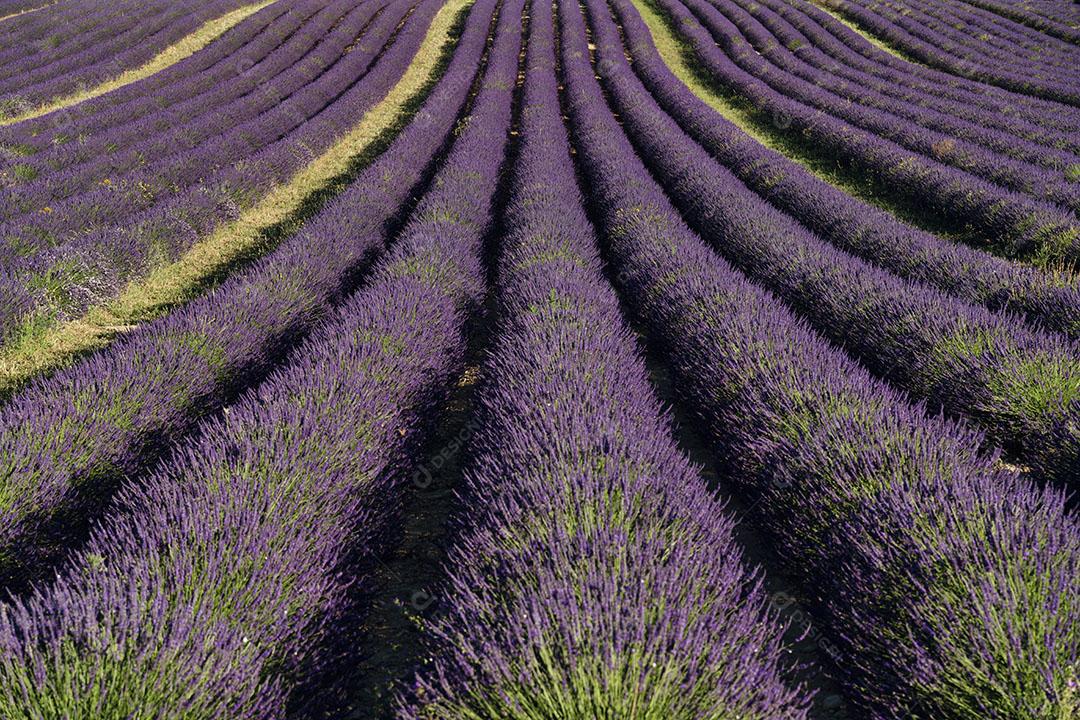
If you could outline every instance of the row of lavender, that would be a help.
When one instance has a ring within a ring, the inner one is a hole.
[[[1074,42],[1080,42],[1080,10],[1075,4],[1065,4],[1049,0],[964,0],[969,5],[981,8],[1062,39]]]
[[[121,126],[140,133],[128,145],[114,135],[118,127],[92,141],[79,140],[75,162],[58,162],[55,156],[20,162],[16,167],[29,181],[0,192],[0,198],[10,210],[0,230],[10,245],[3,259],[9,264],[58,244],[69,233],[83,232],[118,224],[166,197],[176,194],[282,137],[314,115],[350,82],[363,76],[380,49],[409,10],[409,3],[382,4],[335,2],[320,12],[316,3],[307,3],[285,17],[315,15],[264,61],[245,72],[237,66],[230,81],[217,86],[223,92],[189,98],[185,106],[215,111],[211,118],[199,113],[190,118],[158,111],[149,117],[152,127],[128,124]],[[338,63],[347,47],[364,41],[364,51],[351,53],[349,62]],[[337,83],[322,87],[322,81],[335,79]],[[270,28],[272,37],[281,31],[275,27]],[[325,77],[336,69],[337,78]]]
[[[427,417],[461,362],[464,321],[483,293],[481,251],[505,135],[520,32],[520,4],[508,3],[474,111],[402,236],[362,289],[277,373],[187,443],[140,488],[133,483],[58,584],[4,610],[3,697],[13,718],[51,709],[74,716],[124,717],[138,711],[243,717],[279,717],[292,689],[325,661],[322,642],[357,610],[348,581],[366,588],[366,568],[389,539],[398,500]],[[500,285],[504,317],[490,361],[466,512],[450,564],[452,612],[432,629],[437,666],[426,671],[404,716],[601,716],[622,710],[687,718],[729,713],[765,718],[805,716],[806,693],[784,687],[777,626],[731,540],[731,526],[674,445],[610,290],[605,289],[577,195],[557,111],[546,9],[534,4],[530,66]],[[994,468],[995,457],[971,431],[926,417],[793,319],[780,302],[741,278],[683,225],[612,116],[590,65],[584,22],[575,4],[562,4],[562,58],[573,135],[623,295],[680,377],[686,398],[760,512],[819,602],[822,619],[852,660],[849,690],[882,717],[1000,717],[1071,712],[1069,667],[1077,661],[1077,619],[1054,603],[1078,591],[1077,528],[1058,496]],[[281,351],[285,336],[311,328],[350,284],[346,277],[381,247],[390,214],[407,199],[465,100],[488,26],[473,19],[437,91],[389,151],[305,232],[220,290],[73,371],[35,384],[37,407],[56,407],[55,421],[87,413],[99,423],[73,445],[81,425],[65,422],[51,439],[71,471],[84,451],[127,437],[124,459],[135,475],[153,454],[139,444],[156,431],[169,441],[214,407],[222,387],[250,382],[252,370]],[[613,60],[618,38],[603,3],[590,4],[608,90],[632,71]],[[207,384],[193,396],[178,374],[140,398],[142,375],[117,365],[132,353],[166,369],[193,372]],[[107,492],[111,468],[106,457],[67,492]],[[245,332],[239,314],[218,339],[218,303],[264,314]],[[980,624],[984,614],[1004,617],[1011,635]],[[263,306],[283,295],[306,310]],[[996,681],[1020,688],[1018,696],[997,697]],[[24,429],[23,440],[50,438],[41,426]],[[35,448],[17,448],[31,473]],[[472,15],[490,16],[487,0]]]
[[[780,153],[769,150],[710,108],[672,74],[652,43],[650,32],[640,16],[622,1],[616,7],[636,73],[662,108],[718,161],[756,193],[834,245],[905,278],[927,283],[964,300],[996,310],[1009,310],[1024,316],[1030,325],[1060,332],[1074,340],[1080,338],[1080,289],[1026,265],[1008,262],[985,252],[916,229],[828,184]]]
[[[213,0],[209,2],[158,0],[151,2],[132,2],[103,3],[84,0],[72,0],[9,19],[0,30],[0,118],[14,116],[74,90],[99,83],[147,61],[160,51],[191,33],[204,23],[250,3],[251,0]]]
[[[301,698],[293,691],[337,661],[335,636],[360,606],[376,557],[391,538],[406,472],[441,397],[463,364],[465,322],[486,292],[481,252],[503,153],[500,137],[507,137],[520,42],[521,3],[508,2],[502,10],[486,71],[482,61],[496,0],[479,1],[444,77],[412,124],[364,179],[323,215],[316,231],[370,246],[381,244],[377,228],[344,222],[343,209],[363,214],[363,194],[418,174],[424,152],[447,134],[482,69],[483,81],[469,121],[392,250],[380,260],[362,289],[346,301],[288,362],[222,416],[207,422],[144,482],[129,485],[85,548],[55,583],[0,612],[0,704],[6,717],[128,717],[136,715],[278,719]]]
[[[736,1],[689,0],[685,3],[657,0],[710,74],[722,85],[746,98],[755,109],[779,121],[780,133],[817,144],[819,152],[826,152],[878,183],[900,201],[913,202],[956,227],[972,229],[973,239],[1011,257],[1029,259],[1044,265],[1080,265],[1080,221],[1068,208],[1074,207],[1078,187],[1066,178],[1065,170],[1076,165],[1073,154],[1060,151],[1057,170],[1026,165],[944,133],[924,128],[875,108],[856,104],[815,84],[829,72],[808,66],[802,69],[816,80],[812,83],[771,64],[743,39],[740,29],[719,8],[738,18],[745,29],[756,29],[763,48],[772,36],[754,18],[740,10]],[[891,101],[887,104],[903,107],[905,103]],[[1019,194],[1007,185],[1027,191]]]
[[[362,22],[371,10],[354,0],[351,18],[364,28],[362,39],[351,51],[341,52],[342,34],[327,35],[321,47],[337,47],[339,55],[328,68],[316,61],[306,68],[282,69],[293,76],[295,93],[283,99],[259,85],[251,89],[247,103],[271,103],[269,110],[200,143],[195,151],[178,153],[59,204],[55,210],[5,224],[8,241],[16,253],[5,264],[0,293],[4,300],[0,328],[5,334],[40,317],[77,312],[111,294],[155,263],[172,258],[308,163],[351,126],[386,93],[401,76],[421,43],[428,24],[440,4],[435,0],[395,0],[367,24]],[[304,72],[316,75],[304,86]]]
[[[1070,208],[1076,207],[1076,186],[1066,181],[1066,172],[1080,170],[1080,156],[1054,147],[1054,139],[1044,133],[1030,142],[1009,133],[985,127],[982,120],[968,121],[937,110],[913,105],[839,78],[802,59],[804,37],[766,7],[741,0],[715,4],[723,15],[739,29],[745,39],[773,65],[762,78],[778,74],[782,80],[771,82],[783,93],[794,87],[811,104],[907,147],[1012,189],[1048,199]],[[842,99],[864,106],[852,110],[841,110]],[[913,132],[901,121],[915,122],[923,131]],[[828,92],[809,91],[810,85]]]
[[[0,18],[9,18],[19,14],[46,7],[52,2],[42,2],[39,0],[0,0]]]
[[[1062,80],[1077,78],[1077,68],[1067,60],[1080,44],[1080,33],[1076,32],[1074,17],[1071,33],[1058,26],[1051,32],[1019,22],[985,6],[987,1],[952,4],[938,0],[929,0],[917,6],[898,0],[884,0],[874,8],[890,17],[913,36],[928,42],[946,40],[945,51],[959,58],[977,64],[984,62],[992,68],[996,62],[1012,60],[1022,63],[1017,69],[1028,69],[1029,62],[1036,66],[1040,63],[1051,71],[1058,71]]]
[[[402,718],[460,718],[735,717],[780,720],[806,717],[806,692],[785,685],[781,627],[768,609],[760,585],[747,569],[732,535],[732,521],[676,446],[631,332],[623,322],[617,296],[602,274],[595,238],[584,211],[562,121],[556,80],[552,5],[539,0],[531,4],[518,153],[509,186],[498,268],[499,315],[494,342],[485,362],[471,455],[437,615],[425,624],[432,662],[424,668],[401,712]]]
[[[1058,491],[1041,489],[997,464],[996,453],[967,428],[923,413],[797,321],[782,304],[737,273],[690,232],[651,177],[609,109],[594,74],[599,69],[611,91],[628,69],[615,70],[602,44],[614,31],[606,4],[587,3],[598,34],[592,38],[608,62],[591,66],[582,17],[573,4],[562,5],[564,75],[575,142],[609,246],[608,258],[627,287],[625,297],[677,376],[677,385],[734,482],[746,493],[784,558],[815,601],[816,616],[839,648],[847,689],[871,717],[1003,718],[1068,716],[1076,710],[1075,666],[1080,658],[1080,616],[1068,600],[1080,590],[1079,529]]]
[[[599,22],[596,40],[603,76],[613,104],[650,169],[659,177],[688,222],[736,266],[783,297],[822,333],[860,359],[872,371],[932,406],[972,420],[1044,477],[1074,483],[1080,476],[1080,353],[1074,340],[1032,328],[1013,314],[986,310],[919,281],[905,280],[834,245],[800,225],[801,211],[790,217],[762,198],[688,135],[662,109],[627,64],[621,39],[610,22]],[[643,32],[629,5],[621,3],[623,22],[634,29],[640,41]],[[858,220],[841,213],[841,221],[853,228],[836,227],[831,234],[858,234]],[[685,120],[691,114],[678,109],[699,104],[684,92],[673,106]],[[720,122],[699,108],[695,118],[705,129]],[[781,183],[784,170],[762,176],[758,183]],[[678,86],[677,79],[654,77],[654,85]],[[885,265],[906,266],[906,259],[897,252]],[[909,251],[920,255],[920,246],[936,247],[930,238]],[[948,286],[950,278],[938,276],[938,284]],[[810,196],[795,206],[813,205]],[[841,205],[831,212],[844,213]]]
[[[1076,129],[1076,118],[1068,120],[1071,108],[1047,101],[1039,101],[983,85],[964,86],[966,81],[910,63],[905,68],[902,61],[871,46],[858,35],[812,5],[787,3],[780,0],[764,0],[756,5],[740,4],[772,32],[781,43],[792,48],[800,60],[863,88],[903,101],[907,106],[934,109],[948,117],[962,118],[979,127],[998,129],[1027,141],[1077,152],[1080,142],[1066,130]]]
[[[949,112],[974,112],[981,123],[991,126],[1012,121],[1022,121],[1046,130],[1068,131],[1077,129],[1080,116],[1072,106],[1017,93],[902,59],[873,45],[862,36],[823,10],[808,2],[784,2],[780,0],[763,0],[762,4],[789,22],[812,41],[812,46],[804,45],[799,49],[802,56],[812,55],[811,49],[818,49],[837,63],[832,67],[841,68],[848,67],[878,79],[881,87],[904,93],[917,92],[915,102],[929,102],[934,106],[947,100]]]
[[[898,14],[902,26],[909,25],[914,35],[935,43],[943,38],[948,43],[939,47],[963,59],[984,62],[992,66],[1007,61],[1018,62],[1034,67],[1042,79],[1056,74],[1060,79],[1077,80],[1074,53],[1078,48],[1072,44],[1041,32],[1037,32],[993,13],[963,4],[949,3],[938,0],[924,0],[917,5],[893,0],[886,0],[877,5],[884,11]]]
[[[981,47],[972,48],[956,42],[955,38],[930,26],[924,18],[917,17],[919,7],[912,3],[902,3],[900,12],[877,0],[852,0],[833,4],[836,10],[875,36],[885,39],[921,62],[961,76],[996,85],[1017,92],[1053,100],[1075,106],[1080,104],[1080,86],[1076,84],[1075,62],[1068,64],[1065,73],[1050,71],[1037,61],[1015,55],[1005,64]],[[1074,30],[1057,33],[1067,35],[1065,39],[1046,38],[1045,32],[1014,22],[1015,31],[1034,40],[1049,44],[1059,42],[1074,44],[1080,39]],[[966,25],[976,9],[964,8],[956,11]],[[1006,22],[1003,18],[998,24]]]
[[[277,31],[270,30],[279,17],[304,19],[303,6],[291,3],[275,3],[260,10],[230,29],[205,48],[148,77],[69,107],[62,113],[54,113],[34,118],[0,129],[0,145],[10,154],[2,160],[9,163],[12,155],[26,155],[50,150],[75,138],[88,139],[94,133],[173,105],[213,87],[215,83],[229,80],[237,71],[237,64],[245,55],[233,57],[236,52],[262,34],[275,35],[268,46],[252,45],[249,51],[253,60],[259,60],[266,52],[282,42],[296,26],[287,24]]]
[[[177,78],[165,89],[152,82],[127,103],[109,93],[108,111],[99,106],[92,116],[83,112],[76,123],[64,112],[56,114],[65,124],[62,137],[48,132],[50,117],[43,124],[23,123],[8,129],[8,143],[22,156],[12,168],[22,181],[12,181],[3,192],[5,218],[32,217],[46,205],[59,212],[61,200],[90,190],[104,177],[120,185],[126,172],[138,167],[162,184],[169,165],[162,163],[180,153],[189,152],[233,127],[245,126],[249,133],[259,132],[260,126],[246,124],[317,80],[338,62],[345,48],[358,43],[381,45],[389,30],[375,24],[370,35],[365,32],[387,4],[338,1],[329,4],[299,3],[287,8],[275,4],[211,45],[218,56],[219,45],[230,47],[230,52],[210,63],[198,52],[200,71],[186,78]],[[405,10],[397,10],[381,21],[383,25],[401,19]]]
[[[106,93],[107,103],[95,103],[93,115],[80,103],[78,121],[71,110],[37,120],[20,123],[6,129],[5,139],[18,161],[12,167],[12,177],[3,192],[5,218],[37,210],[83,190],[104,177],[117,179],[143,156],[160,158],[181,150],[190,151],[203,139],[221,133],[225,118],[237,125],[267,109],[271,95],[254,91],[273,80],[274,96],[285,99],[295,90],[280,73],[298,63],[332,65],[338,56],[314,48],[327,32],[354,42],[369,19],[382,5],[371,5],[359,26],[343,16],[356,6],[339,2],[329,4],[272,5],[190,58],[198,61],[196,73],[173,78],[165,88],[158,83],[135,83],[138,94]],[[182,70],[188,66],[181,63],[171,69]]]
[[[69,542],[79,516],[96,511],[124,477],[138,474],[171,442],[189,432],[201,417],[215,411],[268,369],[270,362],[321,322],[382,251],[391,224],[425,175],[425,170],[444,142],[466,97],[479,49],[466,42],[420,114],[346,191],[273,252],[211,292],[158,321],[152,322],[80,364],[31,384],[0,411],[0,556],[5,574],[16,578],[42,573],[57,550]],[[354,238],[350,243],[339,242],[342,235]]]

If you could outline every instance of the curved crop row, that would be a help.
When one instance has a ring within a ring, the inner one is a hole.
[[[219,108],[220,117],[209,123],[209,137],[193,138],[188,148],[166,132],[161,140],[151,135],[138,143],[114,177],[107,174],[112,157],[97,157],[84,172],[76,169],[57,176],[58,194],[49,179],[29,183],[25,190],[16,187],[4,193],[25,212],[7,218],[0,226],[0,233],[9,241],[5,259],[10,262],[31,256],[38,248],[55,246],[64,236],[118,224],[164,197],[175,196],[224,167],[236,163],[289,134],[320,113],[364,77],[415,3],[409,0],[390,1],[380,14],[381,3],[357,3],[338,30],[292,62],[279,68],[284,71],[262,87],[258,81],[234,103]],[[354,52],[344,53],[345,48],[361,37],[364,44]]]
[[[409,6],[382,2],[358,3],[354,0],[340,0],[329,4],[302,3],[299,7],[312,17],[256,64],[247,48],[242,48],[243,59],[255,63],[245,71],[240,66],[231,82],[220,83],[212,94],[202,94],[182,104],[203,111],[186,118],[170,112],[154,113],[141,123],[113,129],[96,137],[58,146],[56,152],[23,158],[16,168],[27,179],[0,190],[0,200],[6,208],[3,216],[9,222],[24,222],[47,206],[51,208],[50,220],[63,210],[66,199],[101,190],[101,183],[124,184],[129,173],[136,173],[148,192],[154,190],[154,178],[168,177],[168,168],[191,153],[200,151],[200,146],[240,126],[253,128],[248,132],[258,133],[258,125],[246,126],[315,81],[336,64],[348,47],[360,43],[381,47]],[[367,32],[373,17],[385,10],[390,16],[368,36]],[[68,226],[49,225],[48,233],[62,233]],[[72,227],[81,227],[77,209],[71,217]],[[215,153],[220,163],[229,158]]]
[[[996,310],[1007,309],[1024,315],[1030,323],[1080,339],[1080,287],[1068,279],[1056,279],[1035,268],[1011,262],[961,244],[951,242],[906,225],[888,213],[860,201],[815,176],[780,153],[768,149],[709,107],[672,74],[652,43],[650,31],[629,0],[612,0],[638,76],[663,108],[679,123],[680,127],[756,193],[834,245],[905,278],[926,282],[962,299]]]
[[[762,0],[762,4],[785,18],[812,40],[812,45],[844,65],[881,79],[886,87],[913,90],[938,102],[945,98],[953,103],[966,104],[989,124],[996,117],[1002,120],[1015,119],[1067,135],[1080,129],[1080,110],[1071,106],[1009,91],[999,87],[963,78],[947,72],[904,60],[874,46],[861,35],[809,2],[788,3],[781,0]]]
[[[1014,69],[1025,71],[1033,69],[1039,72],[1038,78],[1051,78],[1066,82],[1077,80],[1077,70],[1070,58],[1076,47],[1055,37],[965,3],[950,3],[939,0],[927,0],[917,5],[895,0],[884,0],[877,5],[879,12],[886,13],[915,36],[932,41],[943,40],[947,43],[940,48],[963,60],[993,67],[996,63],[1011,62]]]
[[[269,140],[247,136],[244,128],[233,129],[216,144],[229,141],[238,160],[218,166],[209,146],[187,156],[173,172],[183,172],[189,182],[200,181],[179,194],[164,198],[120,224],[75,236],[64,243],[27,258],[21,266],[4,267],[0,279],[0,332],[8,333],[39,318],[77,312],[101,298],[111,296],[130,279],[143,274],[149,266],[172,259],[223,220],[250,205],[275,184],[283,181],[320,153],[392,88],[412,59],[439,4],[439,0],[421,0],[383,53],[376,47],[347,53],[372,64],[360,80],[339,67],[337,76],[345,75],[348,86],[327,97],[327,88],[309,86],[302,95],[313,115],[293,116],[290,102],[280,104],[259,122],[274,122]],[[116,210],[147,204],[149,199],[137,184],[122,184],[104,192],[104,199]],[[243,146],[262,148],[247,154]],[[198,158],[217,170],[210,173]],[[279,137],[284,127],[294,129]]]
[[[40,17],[41,12],[49,9],[58,4],[60,0],[0,0],[0,17],[5,18],[5,23],[0,28],[0,38],[4,39],[5,45],[11,39],[17,38],[30,39],[33,32],[39,29],[43,23],[39,23],[31,14],[36,14]],[[93,13],[84,8],[82,12],[84,16]]]
[[[857,112],[840,112],[840,116],[894,141],[1002,185],[1065,205],[1077,205],[1077,187],[1067,181],[1067,174],[1072,167],[1080,168],[1080,156],[987,127],[984,123],[967,121],[951,114],[897,100],[859,82],[853,83],[802,60],[800,40],[780,32],[765,14],[768,10],[752,2],[744,9],[742,0],[714,4],[742,33],[755,50],[773,66],[757,63],[768,75],[781,74],[784,83],[796,82],[802,88],[808,87],[801,80],[815,88],[810,97],[825,110],[836,116],[839,100],[852,102],[868,109]],[[929,135],[904,127],[906,122],[938,134]],[[797,45],[793,51],[787,43]],[[766,75],[754,73],[764,80]]]
[[[68,542],[79,514],[95,507],[123,477],[135,474],[169,442],[189,431],[202,416],[220,407],[294,342],[319,324],[383,248],[389,223],[402,209],[447,137],[466,100],[485,44],[487,24],[469,22],[445,74],[413,120],[374,163],[300,231],[267,256],[205,296],[137,330],[78,365],[34,382],[0,411],[0,569],[16,578],[44,570],[56,549]],[[470,13],[491,14],[494,0],[483,0]]]
[[[690,224],[736,266],[786,299],[822,333],[861,359],[869,369],[934,406],[973,420],[1046,477],[1074,484],[1080,477],[1080,353],[1077,346],[1056,335],[1034,331],[1012,316],[961,302],[926,285],[903,280],[825,242],[765,202],[684,133],[673,119],[665,114],[629,68],[618,33],[606,6],[594,13],[594,39],[612,104],[647,165],[654,171]]]
[[[135,122],[145,115],[160,112],[176,103],[214,89],[216,84],[228,80],[244,69],[244,50],[250,51],[252,60],[258,60],[288,37],[315,9],[310,2],[295,3],[273,3],[259,10],[231,28],[209,45],[157,73],[104,94],[47,114],[0,127],[0,146],[12,157],[2,159],[7,164],[12,159],[44,151],[57,152],[76,138],[91,139],[96,133]]]
[[[995,85],[1013,91],[1080,107],[1080,89],[1052,75],[1041,74],[1037,66],[1017,60],[1004,69],[1001,64],[981,61],[979,57],[967,56],[946,38],[892,13],[885,15],[878,6],[869,6],[861,0],[847,0],[839,3],[834,0],[830,4],[836,11],[877,37],[883,38],[923,63],[967,78]]]
[[[0,3],[0,23],[17,19],[19,16],[45,9],[55,0],[47,1],[44,5],[39,2],[35,2],[32,0],[21,0],[20,2]],[[5,25],[0,25],[0,38],[4,38],[6,28]]]
[[[0,3],[0,17],[11,17],[23,12],[45,7],[51,4],[50,0],[2,0]]]
[[[944,38],[949,44],[947,49],[963,58],[991,65],[1008,62],[1038,69],[1041,77],[1056,73],[1058,79],[1076,79],[1075,47],[1058,39],[963,3],[951,3],[938,0],[923,0],[917,4],[886,0],[878,6],[902,16],[905,24],[910,25],[915,32],[930,31],[935,38]]]
[[[1043,147],[1070,153],[1080,153],[1080,138],[1055,126],[1059,113],[1042,112],[1036,113],[1015,103],[988,103],[987,99],[917,79],[912,72],[900,72],[877,66],[848,47],[824,26],[802,11],[800,6],[774,0],[747,3],[740,0],[739,5],[765,26],[785,48],[790,48],[796,57],[842,83],[884,95],[914,110],[935,112],[935,117],[954,118],[987,131],[996,131],[1021,139],[1034,148]]]
[[[163,2],[155,3],[131,3],[119,17],[103,20],[98,34],[80,31],[64,43],[55,32],[42,41],[43,47],[72,50],[77,46],[84,49],[51,59],[48,51],[31,54],[24,60],[0,61],[7,75],[0,74],[0,115],[17,115],[50,99],[70,92],[81,86],[93,85],[149,60],[159,51],[174,43],[195,30],[206,21],[248,4],[251,0],[213,0],[196,4]],[[27,49],[21,41],[14,46],[25,53]]]
[[[43,0],[44,7],[41,12],[14,19],[3,30],[9,37],[5,38],[5,44],[0,50],[0,60],[20,59],[26,62],[25,66],[14,68],[6,66],[0,71],[0,78],[16,74],[18,70],[45,64],[68,53],[80,51],[98,37],[97,33],[105,33],[110,21],[115,21],[132,8],[129,2],[110,4],[83,1],[79,2],[51,2]],[[42,42],[50,33],[56,37],[48,42]],[[149,10],[159,9],[161,5],[150,5]],[[79,37],[88,34],[93,37]]]
[[[982,8],[1071,43],[1080,45],[1080,30],[1076,29],[1080,19],[1075,7],[1055,2],[1039,2],[1031,0],[996,0],[963,0],[970,5]]]
[[[1075,51],[1077,44],[1009,17],[980,6],[979,3],[950,4],[944,0],[931,0],[931,7],[936,16],[951,24],[956,29],[964,22],[993,34],[988,40],[983,33],[978,39],[988,42],[997,48],[1020,47],[1036,55],[1045,52],[1052,53],[1054,58],[1066,58]]]
[[[977,37],[977,41],[985,42],[999,49],[1012,50],[1019,47],[1037,57],[1044,55],[1056,59],[1064,59],[1067,67],[1069,57],[1076,51],[1078,43],[1072,42],[980,6],[976,3],[951,4],[943,0],[931,0],[926,11],[959,31],[962,24],[985,31]],[[976,41],[967,38],[968,45],[977,45]]]
[[[609,245],[606,253],[626,287],[624,296],[636,316],[647,325],[677,377],[677,388],[697,414],[713,448],[728,465],[728,476],[747,493],[780,551],[817,603],[816,618],[841,650],[847,689],[873,719],[1012,720],[1019,717],[1069,717],[1077,710],[1074,673],[1080,652],[1080,531],[1057,491],[1038,489],[1012,472],[996,468],[996,453],[983,447],[979,434],[915,408],[792,317],[776,299],[745,280],[689,231],[649,175],[607,107],[588,59],[582,19],[577,7],[563,3],[563,62],[574,141]]]
[[[462,522],[447,562],[447,595],[438,601],[448,609],[427,630],[432,655],[401,718],[464,718],[735,717],[764,720],[805,719],[806,693],[786,687],[782,675],[782,628],[767,608],[761,587],[743,565],[730,520],[676,445],[631,333],[622,321],[618,301],[602,274],[592,231],[583,211],[561,117],[555,78],[551,6],[541,1],[532,3],[519,152],[509,190],[498,292],[500,312],[495,344],[486,362],[473,455],[462,500]]]
[[[0,611],[0,709],[8,718],[35,717],[46,709],[64,715],[125,719],[133,713],[191,717],[278,718],[284,714],[289,689],[320,666],[319,642],[331,638],[348,613],[351,584],[371,585],[374,561],[392,533],[411,455],[454,376],[464,367],[465,318],[479,307],[486,289],[481,253],[508,128],[520,41],[522,0],[503,8],[474,115],[392,251],[381,260],[369,285],[342,305],[335,318],[295,352],[294,359],[183,447],[141,487],[131,487],[66,575],[46,591]],[[486,35],[487,17],[469,19]],[[132,576],[141,580],[135,593],[124,590]]]
[[[835,130],[850,134],[861,129],[916,154],[914,161],[933,162],[971,174],[960,177],[980,178],[999,187],[987,189],[1002,195],[1002,188],[1023,194],[1043,203],[1051,203],[1075,212],[1080,209],[1080,185],[1067,181],[1064,169],[1073,163],[1066,157],[1057,157],[1055,170],[1015,160],[984,148],[950,132],[924,127],[897,116],[905,105],[889,103],[887,108],[859,104],[867,93],[862,93],[857,101],[830,91],[826,86],[832,84],[830,75],[810,68],[807,80],[767,61],[755,48],[767,45],[772,37],[756,20],[740,12],[730,0],[690,0],[686,4],[718,40],[731,62],[794,105],[801,104],[804,116],[811,108],[825,114],[823,123],[836,123]],[[1046,212],[1053,211],[1052,205],[1037,205]]]
[[[329,29],[324,18],[331,17],[336,20],[345,13],[335,11],[340,2],[330,3],[299,2],[290,6],[274,2],[235,26],[220,39],[161,72],[86,101],[47,114],[0,128],[0,146],[6,150],[6,186],[25,185],[11,177],[15,166],[32,167],[34,177],[57,172],[86,161],[108,155],[196,117],[256,89],[258,80],[278,75],[280,58],[289,55],[286,45],[299,46],[313,28]],[[5,215],[25,211],[29,208],[5,208]],[[300,50],[288,56],[290,61],[298,60],[305,52]]]
[[[4,28],[6,36],[4,46],[0,48],[0,59],[4,64],[0,71],[0,80],[8,80],[36,67],[44,67],[55,61],[82,51],[107,38],[110,32],[117,34],[132,27],[139,20],[128,13],[135,3],[127,2],[109,4],[86,2],[56,3],[39,13],[15,19]],[[157,21],[165,7],[163,3],[149,6],[146,21],[151,24]]]
[[[714,39],[683,4],[674,0],[657,0],[659,4],[675,23],[707,70],[716,77],[740,92],[760,111],[783,120],[788,132],[799,133],[842,161],[873,177],[898,196],[912,200],[958,225],[974,227],[980,240],[1010,257],[1030,259],[1044,265],[1063,264],[1080,266],[1080,227],[1074,215],[1047,204],[1000,188],[969,174],[913,154],[889,141],[812,110],[774,91],[761,81],[737,67],[715,43]],[[687,0],[706,22],[718,15],[715,9],[698,0]]]
[[[250,2],[204,23],[188,34],[159,51],[146,61],[127,69],[117,68],[116,72],[93,84],[79,84],[73,91],[47,99],[42,103],[17,115],[0,120],[0,126],[6,126],[59,111],[63,111],[78,104],[125,87],[168,69],[212,43],[247,18],[273,4],[278,0],[252,0]]]

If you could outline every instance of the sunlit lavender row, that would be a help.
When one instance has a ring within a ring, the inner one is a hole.
[[[357,720],[1074,720],[1080,710],[1080,13],[1050,0],[241,0],[211,1],[0,0],[0,465],[0,717],[27,720]]]

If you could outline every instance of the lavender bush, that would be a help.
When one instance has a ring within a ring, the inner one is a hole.
[[[660,58],[645,25],[628,0],[612,0],[633,60],[633,69],[664,110],[678,122],[681,128],[756,193],[837,247],[857,255],[897,275],[931,284],[953,295],[994,310],[1006,309],[1023,314],[1032,324],[1063,333],[1075,341],[1080,335],[1080,287],[1068,279],[1054,278],[1034,268],[1011,262],[918,230],[822,181],[785,156],[767,149],[707,105],[675,77]]]
[[[405,130],[347,189],[275,251],[204,296],[130,334],[103,351],[51,377],[36,380],[0,411],[0,565],[14,579],[40,572],[70,539],[80,517],[94,513],[123,478],[137,474],[168,444],[189,431],[200,418],[216,409],[271,365],[289,345],[316,327],[382,251],[390,222],[400,212],[444,142],[466,100],[483,50],[487,25],[470,22],[442,79]],[[486,0],[471,11],[490,15],[493,0]]]
[[[0,609],[0,707],[6,718],[37,717],[42,713],[114,719],[149,713],[158,716],[276,718],[284,716],[291,690],[330,660],[319,648],[349,611],[351,586],[372,584],[372,563],[389,538],[414,449],[451,380],[464,364],[465,320],[478,307],[486,289],[481,253],[509,120],[521,30],[521,1],[503,6],[492,51],[472,119],[391,252],[380,261],[368,286],[344,303],[331,320],[295,353],[294,359],[221,417],[208,422],[141,486],[129,486],[85,549],[51,587]],[[470,23],[483,44],[489,26],[481,13]],[[473,12],[492,11],[482,3]]]
[[[743,95],[755,109],[772,117],[782,117],[789,133],[799,133],[859,172],[867,174],[899,198],[914,202],[960,227],[971,227],[979,241],[1010,257],[1028,259],[1043,265],[1077,266],[1080,261],[1080,227],[1074,214],[1051,204],[1012,192],[926,156],[914,154],[897,144],[813,109],[780,93],[739,66],[724,52],[740,53],[730,34],[729,24],[706,0],[657,0],[677,26],[707,70],[730,89]],[[715,43],[724,43],[724,50]]]
[[[757,196],[692,140],[659,107],[627,65],[622,43],[606,6],[590,2],[601,74],[613,105],[645,161],[669,191],[690,224],[738,267],[783,297],[825,335],[858,357],[869,369],[932,405],[975,421],[1044,476],[1071,484],[1080,478],[1080,354],[1076,345],[1057,335],[1030,330],[1014,316],[963,303],[921,283],[905,281],[828,244]]]
[[[794,318],[775,298],[747,281],[689,231],[647,172],[606,105],[590,63],[583,20],[577,6],[561,5],[563,73],[573,138],[601,226],[608,239],[607,252],[635,317],[646,324],[676,376],[676,388],[695,412],[729,476],[753,500],[756,513],[815,601],[816,615],[841,650],[845,685],[871,719],[1069,717],[1077,711],[1075,668],[1080,658],[1080,610],[1073,601],[1080,591],[1080,530],[1058,491],[1041,489],[997,464],[997,454],[966,426],[928,415],[859,367]]]
[[[426,629],[432,656],[399,716],[403,718],[691,718],[806,718],[807,694],[784,684],[782,631],[733,539],[732,522],[674,443],[668,421],[652,391],[632,334],[622,322],[617,298],[602,276],[594,238],[582,207],[560,113],[554,67],[551,5],[534,1],[531,11],[519,151],[509,189],[498,288],[500,314],[495,343],[485,364],[475,439],[454,542],[447,563],[448,581],[436,607],[445,609]]]

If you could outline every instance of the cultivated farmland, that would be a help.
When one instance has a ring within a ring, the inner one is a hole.
[[[1080,720],[1080,5],[1040,0],[0,0],[0,718],[14,720],[272,719],[527,720]]]

